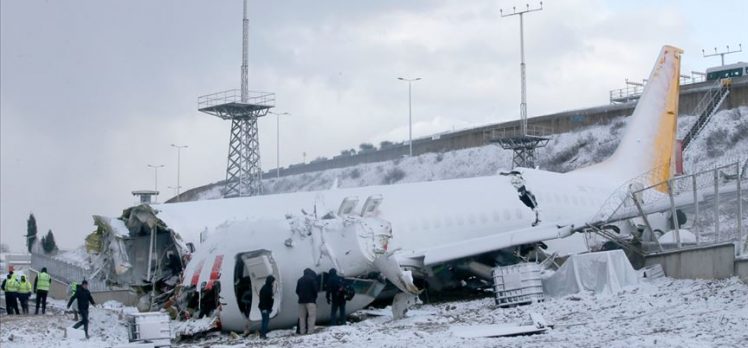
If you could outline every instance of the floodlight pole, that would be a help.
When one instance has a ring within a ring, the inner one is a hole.
[[[158,198],[158,170],[159,168],[163,168],[164,166],[163,164],[155,165],[147,164],[148,167],[154,169],[155,177],[155,186],[154,190],[156,191],[156,198],[157,196]],[[156,199],[156,203],[157,201],[157,197]]]
[[[725,65],[724,60],[724,56],[727,54],[742,52],[742,44],[739,44],[739,49],[737,50],[730,51],[730,48],[728,44],[726,47],[726,51],[722,52],[718,52],[716,46],[714,49],[714,53],[710,54],[706,54],[704,49],[702,49],[702,53],[704,57],[710,57],[719,55],[721,58],[721,65],[723,66]]]
[[[188,145],[179,145],[171,144],[171,147],[173,147],[177,149],[178,156],[177,173],[177,183],[176,190],[177,202],[181,202],[180,194],[180,190],[181,186],[180,181],[181,157],[181,149],[186,148],[188,148]]]
[[[268,113],[276,115],[277,125],[276,129],[277,127],[276,152],[277,156],[276,174],[276,178],[279,179],[279,172],[280,168],[279,161],[279,139],[280,141],[279,134],[279,117],[283,115],[291,115],[287,112],[280,113],[272,112],[268,112]]]
[[[528,3],[525,10],[517,11],[515,6],[512,12],[505,15],[503,14],[503,10],[500,9],[500,16],[505,17],[519,15],[520,21],[520,37],[521,59],[521,102],[520,106],[521,126],[521,131],[523,136],[527,136],[527,113],[526,90],[526,68],[524,50],[524,48],[523,14],[531,12],[540,11],[543,9],[541,0],[539,8],[531,9]]]
[[[407,79],[409,78],[398,77],[398,80],[400,80],[408,82],[409,108],[409,156],[411,157],[413,156],[412,137],[412,82],[417,81],[422,79],[420,77]]]

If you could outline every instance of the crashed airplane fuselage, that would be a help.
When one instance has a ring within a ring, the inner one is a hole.
[[[255,300],[266,275],[273,274],[277,280],[276,300],[271,327],[293,326],[297,313],[295,283],[306,267],[320,274],[333,267],[340,268],[345,276],[361,282],[348,311],[360,308],[375,298],[385,278],[405,292],[416,293],[415,285],[438,284],[445,274],[468,262],[488,256],[489,260],[503,249],[543,241],[551,248],[562,253],[586,251],[584,237],[571,233],[597,220],[602,206],[632,178],[639,176],[641,185],[650,185],[670,177],[677,110],[680,49],[664,46],[618,148],[611,158],[598,165],[563,174],[530,169],[521,169],[495,176],[384,186],[377,186],[168,204],[154,206],[159,220],[197,248],[183,275],[182,285],[203,297],[188,299],[190,303],[211,298],[224,329],[240,330],[247,324],[240,302],[247,289],[251,289],[252,306],[249,315],[252,326],[260,325]],[[325,320],[330,313],[323,300],[319,300],[318,319]]]

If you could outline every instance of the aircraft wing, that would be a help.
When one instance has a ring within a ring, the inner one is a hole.
[[[575,230],[575,225],[570,222],[561,223],[545,224],[539,226],[505,232],[497,233],[493,235],[470,239],[414,251],[411,254],[406,251],[396,256],[417,259],[422,259],[423,265],[426,266],[442,263],[453,260],[476,255],[513,246],[538,242],[553,239],[562,238],[571,235]],[[577,225],[584,228],[584,223],[581,223]]]

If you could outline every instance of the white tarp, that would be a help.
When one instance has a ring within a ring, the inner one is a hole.
[[[634,286],[638,284],[638,276],[622,250],[610,251],[573,255],[551,276],[543,280],[544,295],[559,297],[580,292],[584,290],[594,292],[598,294],[613,294],[628,286]]]

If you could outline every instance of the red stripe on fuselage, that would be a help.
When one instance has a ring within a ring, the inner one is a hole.
[[[193,286],[197,286],[199,280],[200,274],[204,265],[205,261],[205,259],[204,259],[200,261],[199,260],[195,273],[194,273],[192,278],[191,283]]]
[[[209,278],[211,281],[216,280],[219,278],[220,274],[220,269],[222,265],[223,257],[223,255],[217,255],[215,258],[212,269],[211,268],[210,278]]]

